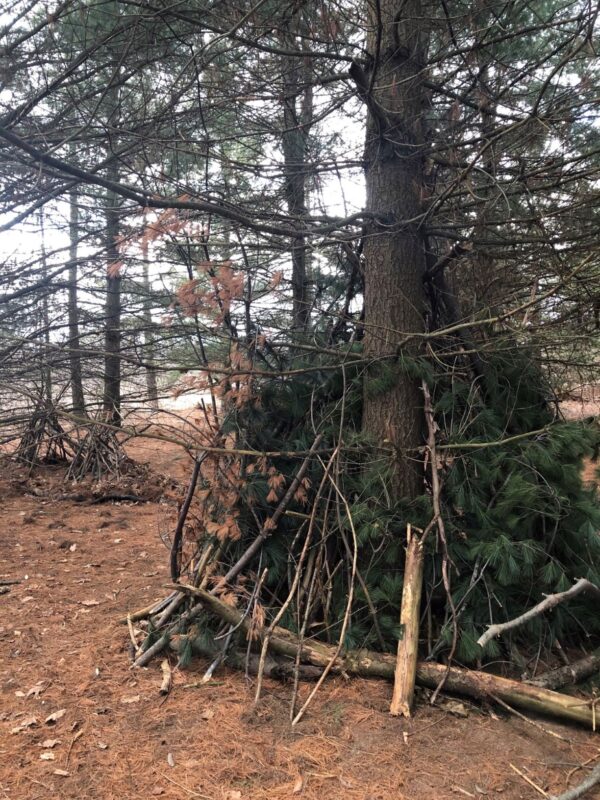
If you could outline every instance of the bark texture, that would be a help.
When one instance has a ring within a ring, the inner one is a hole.
[[[286,203],[293,223],[303,228],[307,210],[307,154],[308,138],[313,116],[313,88],[310,81],[310,64],[306,58],[286,58],[282,64],[284,89],[283,102],[284,130],[282,136],[282,146],[284,158],[285,190]],[[302,332],[306,327],[310,312],[309,284],[307,270],[307,251],[305,237],[300,234],[292,240],[292,274],[293,328]],[[301,8],[285,28],[282,39],[284,45],[292,49],[299,46],[295,36],[297,32],[302,33],[305,26]]]
[[[73,410],[77,415],[85,415],[85,403],[82,378],[82,368],[80,348],[78,297],[77,285],[78,275],[78,232],[79,220],[77,191],[72,191],[69,196],[70,209],[69,230],[70,241],[69,245],[68,300],[69,356],[71,389]]]
[[[424,130],[423,117],[425,95],[422,81],[425,41],[418,0],[383,0],[370,6],[370,31],[367,44],[373,66],[365,71],[356,64],[351,71],[368,109],[367,134],[365,153],[367,209],[378,218],[367,226],[364,249],[365,267],[365,353],[375,361],[400,350],[408,356],[415,354],[416,342],[404,343],[406,335],[423,331],[425,247],[417,222],[422,211]],[[399,370],[395,385],[374,395],[367,376],[365,387],[363,430],[379,443],[390,447],[394,455],[395,491],[403,496],[414,496],[419,490],[419,469],[410,453],[421,444],[422,404],[417,383]]]
[[[119,256],[117,245],[117,240],[119,232],[119,218],[117,204],[117,198],[109,192],[105,211],[106,229],[105,227],[107,267],[106,286],[105,370],[103,406],[107,422],[119,426],[121,418],[121,365],[120,361],[121,339],[121,277],[117,268]]]
[[[418,536],[409,534],[407,546],[400,619],[402,635],[398,642],[397,656],[394,679],[394,687],[390,710],[391,715],[410,717],[414,693],[418,655],[419,633],[419,616],[423,582],[424,554],[423,544]]]

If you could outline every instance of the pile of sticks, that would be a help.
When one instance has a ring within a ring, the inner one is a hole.
[[[70,459],[77,445],[66,432],[60,423],[56,408],[47,400],[39,399],[27,423],[14,454],[16,460],[28,466],[30,472],[37,466],[44,463],[49,464],[65,463]]]
[[[96,480],[100,480],[108,476],[115,477],[121,477],[127,470],[131,462],[120,443],[115,433],[102,422],[95,422],[90,425],[80,442],[75,446],[73,455],[66,474],[66,480],[80,481],[89,476]]]

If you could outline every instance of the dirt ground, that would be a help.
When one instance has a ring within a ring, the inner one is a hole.
[[[43,800],[57,797],[84,800],[135,800],[139,798],[232,800],[352,798],[363,800],[441,800],[470,797],[514,800],[558,793],[581,781],[600,756],[599,735],[540,719],[538,728],[517,716],[464,702],[432,708],[423,696],[413,720],[392,719],[387,712],[392,687],[380,681],[329,679],[298,727],[289,728],[290,686],[267,681],[262,702],[254,709],[252,687],[241,674],[222,668],[210,684],[198,685],[207,664],[196,661],[185,671],[174,672],[174,685],[168,696],[160,696],[160,659],[144,670],[130,670],[128,628],[118,622],[128,611],[141,608],[166,595],[168,552],[159,535],[172,523],[173,507],[167,503],[121,503],[94,505],[51,497],[61,475],[48,467],[33,478],[39,496],[30,494],[17,468],[5,461],[0,467],[0,580],[19,580],[0,601],[0,800]],[[136,458],[175,478],[185,477],[187,456],[175,447],[146,440],[136,444]],[[586,796],[600,798],[600,791]]]

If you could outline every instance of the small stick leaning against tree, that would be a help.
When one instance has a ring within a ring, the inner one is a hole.
[[[517,617],[504,623],[491,625],[482,636],[478,639],[477,643],[483,648],[490,640],[506,631],[520,626],[544,612],[553,608],[562,602],[576,596],[581,593],[587,591],[591,592],[600,598],[600,589],[585,578],[579,578],[571,588],[565,591],[545,596],[545,599],[529,610]]]

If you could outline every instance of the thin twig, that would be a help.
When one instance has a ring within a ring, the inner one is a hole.
[[[513,771],[517,774],[543,796],[546,798],[550,798],[550,796],[538,785],[514,765],[511,762],[509,765]]]

